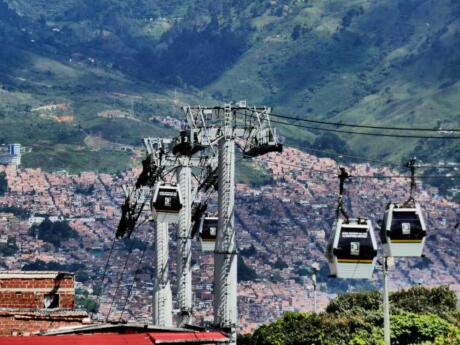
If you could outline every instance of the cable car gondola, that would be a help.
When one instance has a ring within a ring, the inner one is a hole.
[[[334,233],[327,252],[331,277],[332,276],[340,278],[370,279],[374,270],[377,251],[377,245],[371,221],[365,218],[359,218],[357,219],[338,219],[334,225]]]
[[[344,209],[343,200],[344,180],[349,177],[344,168],[340,168],[342,173],[339,175],[340,183],[340,190],[337,209],[337,218],[333,226],[332,234],[327,249],[327,257],[331,276],[339,278],[364,279],[370,279],[374,270],[377,252],[377,243],[375,238],[371,220],[366,218],[349,218]],[[344,218],[339,218],[341,214]]]
[[[407,165],[411,170],[411,186],[409,199],[403,203],[396,203],[392,202],[387,205],[381,230],[381,237],[385,256],[394,257],[418,257],[422,255],[427,233],[426,226],[420,204],[415,201],[415,170],[416,166],[414,157]]]
[[[182,207],[182,200],[180,192],[178,187],[170,184],[158,183],[152,200],[152,209],[154,209],[156,221],[159,223],[167,222],[168,223],[174,223],[178,221],[178,214]]]
[[[218,217],[213,217],[207,216],[202,218],[201,222],[200,231],[200,238],[201,250],[204,252],[214,252],[217,239],[218,221]]]

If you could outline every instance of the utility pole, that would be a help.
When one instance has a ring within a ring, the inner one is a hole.
[[[191,181],[191,166],[181,166],[178,171],[178,177],[180,192],[182,196],[182,207],[179,213],[179,225],[177,231],[177,268],[178,283],[177,296],[179,312],[177,316],[177,325],[181,327],[192,322],[192,281],[191,258],[191,209],[192,199],[191,192],[192,188]]]
[[[387,345],[391,345],[390,328],[390,311],[389,298],[388,269],[391,264],[391,260],[392,258],[385,256],[383,262],[383,275],[384,279],[383,290],[383,296],[384,318],[384,340]]]
[[[315,261],[312,265],[312,274],[313,292],[313,298],[314,312],[316,315],[317,311],[317,274],[319,270],[319,264],[316,262]]]

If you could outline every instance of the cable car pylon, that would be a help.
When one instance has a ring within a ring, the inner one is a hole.
[[[176,266],[177,280],[177,301],[179,311],[177,317],[177,322],[178,326],[183,326],[192,323],[192,311],[193,307],[192,294],[192,281],[191,258],[191,244],[192,236],[191,232],[192,216],[191,210],[192,204],[192,199],[191,166],[180,166],[178,170],[177,177],[182,198],[182,208],[179,213],[179,223],[177,231],[177,262]]]

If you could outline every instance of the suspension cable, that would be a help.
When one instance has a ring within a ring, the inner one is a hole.
[[[445,131],[450,132],[460,132],[460,128],[444,129],[428,128],[412,127],[414,128],[407,127],[387,126],[365,125],[353,124],[338,122],[333,122],[317,120],[314,120],[279,114],[275,113],[270,113],[270,116],[286,119],[311,123],[315,123],[320,124],[337,126],[346,127],[358,128],[377,129],[385,130],[404,131],[414,131],[437,132]]]
[[[139,260],[138,261],[134,274],[133,280],[128,289],[128,292],[124,302],[120,316],[118,322],[121,322],[126,307],[129,302],[133,288],[135,284],[137,275],[144,258],[145,254],[147,250],[148,244],[145,244],[145,247],[144,247]]]
[[[108,257],[105,264],[101,281],[101,285],[98,292],[99,292],[97,298],[96,302],[98,306],[99,306],[102,293],[104,285],[104,282],[108,268],[111,256],[112,256],[113,251],[115,244],[116,238],[114,235]]]
[[[341,130],[337,129],[325,128],[310,126],[275,120],[271,119],[271,122],[279,124],[284,125],[307,129],[323,131],[328,132],[332,132],[350,134],[362,135],[378,137],[404,138],[411,139],[438,139],[445,140],[460,139],[460,136],[426,136],[403,134],[397,134],[377,133],[361,132]]]

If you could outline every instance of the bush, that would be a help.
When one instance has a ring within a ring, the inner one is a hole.
[[[358,345],[357,338],[366,339],[366,345],[375,345],[380,344],[380,336],[374,334],[373,325],[358,317],[339,317],[335,315],[327,314],[286,313],[282,318],[269,325],[262,326],[255,331],[250,341],[254,345],[285,345],[304,344],[327,345],[348,345],[353,341]]]
[[[14,206],[0,206],[0,212],[11,213],[12,213],[18,218],[24,220],[28,219],[30,216],[30,212],[26,209]]]
[[[452,313],[456,310],[457,300],[455,293],[445,286],[441,286],[436,288],[431,289],[421,286],[417,286],[409,289],[391,293],[390,300],[392,307],[419,314],[435,314],[444,317],[448,314]]]
[[[382,303],[382,299],[381,294],[377,291],[373,291],[369,292],[363,292],[349,293],[341,295],[336,298],[330,302],[326,309],[326,313],[333,313],[337,314],[344,313],[348,313],[356,308],[360,311],[364,310],[369,311],[375,311],[380,309]]]
[[[419,344],[428,341],[434,342],[433,341],[451,336],[451,334],[458,331],[456,327],[436,315],[431,314],[425,315],[420,315],[408,312],[401,312],[403,313],[391,317],[391,338],[393,343],[400,345],[404,345]]]

